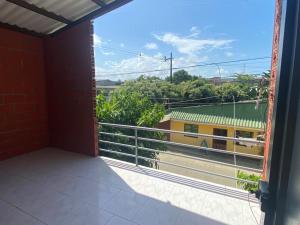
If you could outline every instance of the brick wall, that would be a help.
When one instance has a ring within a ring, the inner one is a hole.
[[[93,61],[93,38],[92,40],[93,30],[91,22],[85,22],[65,31],[54,37],[45,39],[45,54],[46,70],[47,92],[49,123],[50,145],[56,147],[71,151],[92,155],[97,155],[98,149],[96,130],[94,106],[95,96],[95,90],[94,83],[95,75]]]
[[[95,78],[93,48],[93,26],[91,22],[85,22],[56,36],[45,39],[38,38],[5,29],[0,29],[0,160],[23,153],[49,146],[91,155],[98,155],[98,146],[96,122],[94,107],[95,103]]]
[[[42,148],[48,145],[48,134],[47,115],[45,90],[44,56],[43,47],[43,43],[41,39],[5,29],[0,29],[0,160],[19,154]]]
[[[266,179],[267,173],[267,164],[269,160],[270,143],[271,131],[272,121],[273,111],[275,96],[275,91],[277,68],[278,61],[279,41],[280,30],[281,10],[281,2],[280,0],[276,0],[276,8],[274,26],[273,44],[272,55],[272,62],[270,78],[269,92],[268,103],[267,122],[266,137],[264,149],[263,175],[263,179]]]

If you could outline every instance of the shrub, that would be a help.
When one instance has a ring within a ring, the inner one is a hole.
[[[254,183],[249,183],[241,181],[238,181],[238,186],[241,188],[250,192],[256,192],[258,189],[258,182],[261,179],[261,177],[260,175],[252,174],[247,174],[247,173],[242,171],[238,171],[237,176],[237,178],[245,180],[254,181],[252,182],[257,182],[257,183],[253,184]]]

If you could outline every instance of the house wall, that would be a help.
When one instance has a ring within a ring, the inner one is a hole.
[[[55,36],[45,39],[45,51],[46,73],[49,122],[50,145],[56,147],[70,151],[92,155],[97,155],[98,151],[98,144],[96,128],[96,121],[94,108],[96,91],[95,84],[94,59],[93,52],[93,28],[91,22],[84,22]]]
[[[36,150],[48,146],[48,126],[46,100],[45,77],[43,41],[39,38],[12,31],[6,29],[0,28],[0,160],[20,154]]]
[[[195,124],[199,126],[198,131],[199,133],[213,135],[213,129],[216,128],[223,129],[227,129],[227,136],[230,137],[234,137],[234,129],[233,127],[223,126],[212,125],[189,122],[181,121],[177,121],[171,120],[171,130],[184,131],[184,124],[186,123],[191,124]],[[205,140],[208,145],[208,147],[212,148],[212,138],[198,137],[193,137],[187,136],[180,134],[176,134],[172,133],[169,139],[173,142],[188,144],[192,145],[201,146],[201,143]],[[235,145],[235,148],[237,152],[260,155],[263,154],[263,148],[257,146],[247,147],[239,145]],[[235,130],[249,131],[254,133],[254,138],[256,138],[259,134],[260,130],[251,129],[243,128],[238,128]],[[234,142],[232,141],[227,141],[227,144],[226,149],[229,151],[234,151]]]
[[[166,120],[166,121],[161,122],[155,127],[157,128],[166,130],[170,130],[170,120]],[[165,140],[170,140],[170,135],[169,133],[165,133]]]

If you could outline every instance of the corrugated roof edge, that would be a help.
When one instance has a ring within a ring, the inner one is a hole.
[[[203,114],[198,114],[198,118],[194,118],[195,114],[196,113],[190,113],[180,112],[181,114],[180,116],[172,114],[175,113],[180,113],[178,112],[173,112],[164,117],[164,122],[167,118],[171,120],[173,120],[171,119],[182,121],[188,121],[196,123],[209,124],[221,125],[225,125],[233,127],[235,126],[237,127],[241,127],[257,129],[264,129],[266,125],[266,123],[264,122],[252,120],[240,119],[236,119],[235,118],[236,122],[234,122],[234,119],[229,117],[225,117],[212,115],[210,116]],[[199,118],[199,117],[204,116],[203,120]]]
[[[112,11],[134,0],[115,0],[115,1],[88,14],[89,15],[84,16],[68,25],[58,30],[53,33],[49,34],[49,36],[54,36],[76,25],[88,20],[92,20],[103,15]]]
[[[171,113],[170,110],[168,114],[168,115],[170,119],[186,121],[189,121],[197,123],[211,124],[222,125],[233,126],[250,128],[255,129],[265,129],[266,123],[260,120],[248,119],[237,118],[235,119],[231,117],[225,116],[214,115],[210,115],[199,113],[187,112],[183,112],[182,110],[191,108],[193,107],[182,107],[178,109],[180,110],[172,109]],[[245,104],[250,103],[255,105],[256,101],[241,101],[243,102],[238,102],[235,104]],[[203,104],[201,107],[212,106],[216,106],[216,104],[212,105],[207,105],[203,106]],[[233,105],[232,101],[231,103],[225,103],[223,104],[229,105]],[[267,101],[263,101],[264,105]],[[198,107],[200,106],[194,106],[195,107],[193,108]],[[220,105],[219,103],[218,106]]]
[[[65,30],[69,29],[74,26],[88,20],[92,20],[116,9],[134,0],[115,0],[115,1],[97,9],[86,15],[72,22],[67,25],[60,28],[52,33],[48,33],[48,34],[44,33],[40,33],[35,31],[33,31],[27,28],[22,28],[22,27],[6,23],[0,21],[0,28],[3,28],[33,36],[42,38],[43,37],[50,36],[54,36]],[[31,10],[31,11],[36,13],[36,12]]]

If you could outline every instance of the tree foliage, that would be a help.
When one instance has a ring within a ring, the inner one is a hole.
[[[154,103],[148,98],[137,92],[132,92],[125,88],[122,88],[112,93],[108,99],[105,97],[103,91],[98,95],[96,101],[96,114],[99,122],[111,123],[129,125],[138,126],[155,127],[163,117],[165,114],[165,108],[160,104]],[[101,126],[101,131],[126,135],[134,137],[135,135],[135,131],[131,129],[118,128],[114,128],[107,126]],[[100,148],[132,154],[135,154],[135,149],[126,147],[103,143],[101,143]],[[126,137],[115,137],[104,135],[100,138],[108,141],[121,143],[135,146],[135,142],[133,139]],[[163,139],[164,134],[157,132],[142,131],[138,130],[138,136],[157,139]],[[138,141],[138,145],[142,147],[162,150],[166,149],[164,145],[146,141]],[[147,158],[156,159],[158,155],[156,153],[143,150],[139,150],[139,155]],[[104,155],[132,162],[135,160],[133,157],[123,156],[109,153],[103,153]],[[139,160],[139,163],[148,166],[153,166],[152,161]]]
[[[174,72],[172,76],[172,82],[175,84],[178,84],[185,81],[196,80],[197,78],[197,76],[193,76],[188,73],[187,71],[183,70],[179,70],[175,72]],[[171,78],[167,76],[166,81],[171,81]]]
[[[237,74],[234,80],[221,82],[218,86],[211,81],[200,76],[198,77],[190,75],[185,70],[181,70],[173,73],[173,83],[169,82],[169,76],[165,80],[157,77],[152,77],[140,76],[137,80],[126,81],[121,88],[127,91],[137,92],[144,96],[149,98],[153,102],[160,103],[173,102],[171,106],[182,106],[191,105],[193,102],[196,105],[200,103],[223,102],[230,102],[234,101],[254,100],[258,98],[266,98],[268,94],[267,85],[268,87],[268,82],[267,77],[263,82],[252,75],[242,74]],[[188,102],[191,104],[176,104],[176,101],[182,102],[186,100],[194,100],[196,101]]]
[[[240,180],[245,180],[255,182],[257,183],[249,183],[242,181],[238,181],[238,186],[243,189],[250,192],[254,192],[258,190],[258,183],[261,178],[261,176],[254,174],[249,174],[245,172],[239,170],[237,174],[237,178],[242,179]]]

